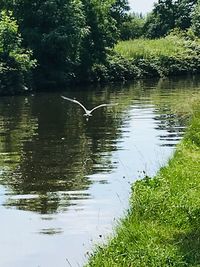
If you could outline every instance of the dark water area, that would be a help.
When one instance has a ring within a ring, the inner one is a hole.
[[[153,176],[167,161],[172,154],[177,143],[184,136],[185,122],[172,112],[172,102],[185,97],[200,90],[200,78],[189,78],[185,79],[152,81],[139,81],[135,83],[123,85],[113,85],[102,88],[80,88],[57,93],[44,93],[27,96],[5,97],[0,98],[0,267],[47,267],[82,266],[96,243],[104,241],[111,233],[118,220],[125,212],[128,207],[128,202],[131,185],[135,180],[140,179],[146,175]],[[62,99],[61,95],[79,100],[89,109],[102,103],[119,103],[111,107],[104,107],[94,111],[93,116],[87,121],[80,106]]]

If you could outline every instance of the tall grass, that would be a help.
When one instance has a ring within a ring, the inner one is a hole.
[[[138,39],[126,41],[122,41],[118,43],[115,47],[115,51],[120,54],[124,57],[130,59],[134,59],[143,58],[147,59],[152,57],[167,56],[173,56],[185,52],[184,41],[176,36],[168,36],[170,37],[152,40],[146,39]]]
[[[111,53],[107,58],[107,60],[104,65],[100,64],[94,64],[91,73],[91,80],[100,82],[115,81],[121,81],[153,77],[166,77],[178,75],[182,75],[200,73],[200,40],[196,39],[194,40],[182,35],[175,35],[172,33],[166,37],[154,40],[144,39],[139,39],[119,42],[114,49],[115,53]]]
[[[95,267],[162,267],[173,266],[177,267],[190,266],[200,266],[200,165],[200,103],[198,97],[195,101],[188,101],[191,105],[192,120],[183,141],[179,144],[173,157],[169,162],[167,166],[161,169],[159,173],[152,179],[148,177],[135,183],[132,189],[132,194],[130,208],[126,217],[120,224],[115,235],[109,242],[107,246],[103,246],[98,248],[91,257],[88,266]]]

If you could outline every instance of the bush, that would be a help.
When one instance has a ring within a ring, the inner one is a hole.
[[[98,82],[102,83],[120,81],[124,81],[129,80],[140,77],[140,69],[131,61],[120,56],[116,54],[113,54],[108,56],[106,61],[104,65],[102,64],[94,64],[91,70],[89,80],[92,82]]]
[[[190,34],[187,32],[180,32],[177,37],[173,31],[170,35],[165,38],[158,39],[154,40],[140,39],[121,42],[117,45],[115,49],[116,53],[120,54],[121,58],[120,63],[126,70],[126,75],[123,75],[127,78],[134,77],[144,78],[142,77],[160,77],[193,73],[197,73],[200,72],[200,45],[197,40],[190,39]],[[133,67],[137,70],[137,76],[132,76],[132,71]],[[110,62],[113,62],[112,58]],[[130,75],[127,74],[128,71]],[[115,59],[115,63],[117,63]],[[118,77],[120,76],[118,73]]]

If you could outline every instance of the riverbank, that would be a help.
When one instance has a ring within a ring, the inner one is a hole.
[[[108,56],[104,65],[99,65],[95,64],[92,69],[88,79],[92,82],[108,82],[123,81],[147,78],[152,77],[166,77],[190,74],[195,74],[200,72],[200,44],[199,39],[193,39],[183,33],[176,34],[173,33],[163,38],[151,40],[149,39],[138,39],[120,42],[115,46],[113,54]]]
[[[72,75],[64,81],[57,82],[50,79],[45,82],[41,82],[41,80],[36,74],[32,78],[31,67],[33,72],[35,61],[29,59],[30,63],[24,68],[24,62],[18,62],[12,57],[5,60],[0,54],[0,65],[4,66],[0,70],[0,95],[19,94],[28,93],[32,91],[55,91],[59,88],[66,89],[74,86],[86,84],[105,84],[117,82],[134,81],[132,80],[151,78],[159,78],[182,75],[195,74],[200,73],[200,43],[199,39],[192,39],[187,36],[171,34],[166,37],[154,40],[146,39],[138,39],[119,42],[112,51],[110,50],[107,55],[104,63],[93,63],[82,76],[79,68],[80,66],[75,69],[75,75]],[[10,61],[17,66],[9,65]]]
[[[156,176],[152,179],[148,177],[140,181],[138,181],[133,185],[129,211],[116,230],[115,236],[109,241],[107,246],[99,246],[92,255],[87,266],[107,266],[118,267],[136,266],[140,267],[145,266],[198,266],[200,261],[200,197],[199,199],[200,191],[200,99],[198,95],[187,100],[186,114],[190,119],[190,124],[184,138],[177,148],[173,157],[168,163],[166,167],[162,168]],[[181,113],[185,107],[182,105]]]

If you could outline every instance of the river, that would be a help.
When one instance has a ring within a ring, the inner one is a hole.
[[[185,126],[184,120],[173,113],[171,107],[174,100],[181,99],[200,89],[200,79],[195,77],[180,79],[150,80],[120,85],[111,85],[104,87],[75,88],[71,90],[46,93],[37,93],[27,96],[2,97],[0,103],[0,267],[46,267],[83,266],[96,243],[103,243],[111,235],[121,216],[125,215],[127,209],[131,184],[135,181],[147,175],[152,176],[164,165],[172,154],[177,143],[183,137]],[[101,103],[119,103],[115,106],[99,108],[87,122],[79,105],[63,100],[60,95],[78,99],[89,109]]]

